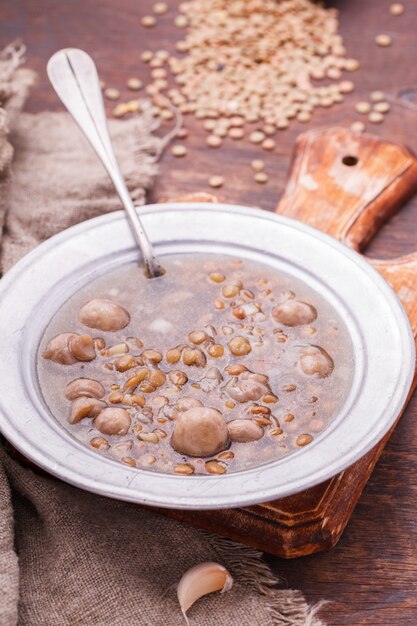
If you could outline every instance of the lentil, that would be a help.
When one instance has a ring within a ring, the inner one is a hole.
[[[187,138],[189,133],[187,129],[183,127],[177,131],[176,137],[182,139],[183,139]]]
[[[399,16],[403,14],[405,9],[403,4],[399,3],[392,3],[390,7],[390,14],[394,16]]]
[[[352,81],[346,80],[344,81],[342,81],[339,85],[339,89],[341,93],[346,94],[351,93],[354,89],[354,84]]]
[[[230,128],[227,134],[232,139],[239,140],[237,139],[242,139],[244,136],[244,128],[233,127],[231,128]]]
[[[377,102],[373,107],[373,110],[378,112],[381,113],[385,113],[389,112],[390,108],[390,106],[388,102],[382,101],[381,102]]]
[[[155,17],[151,16],[145,16],[141,18],[141,23],[144,27],[149,28],[153,27],[156,25],[156,21]]]
[[[261,171],[265,168],[265,162],[259,159],[256,159],[252,161],[251,164],[252,169],[256,172],[260,172]]]
[[[383,114],[378,112],[379,111],[373,111],[369,114],[368,118],[369,122],[374,123],[381,123],[384,119],[384,118]]]
[[[222,144],[222,140],[219,136],[212,134],[213,135],[209,135],[206,139],[206,142],[208,146],[213,148],[220,147]]]
[[[356,111],[361,114],[366,114],[370,112],[371,110],[371,105],[367,102],[360,102],[355,105],[355,107]]]
[[[182,463],[180,464],[176,464],[173,469],[173,472],[176,474],[186,475],[190,475],[194,473],[194,467],[190,464],[186,464]]]
[[[107,88],[104,90],[104,94],[107,99],[111,100],[115,100],[119,99],[120,95],[120,91],[114,88]]]
[[[344,69],[351,72],[356,70],[359,69],[359,61],[358,61],[355,59],[348,59],[344,64]]]
[[[214,474],[222,474],[226,473],[227,469],[223,464],[218,462],[219,461],[209,461],[205,463],[206,472]]]
[[[158,2],[154,4],[153,9],[153,10],[155,14],[161,15],[165,14],[168,10],[168,5],[164,2]]]
[[[177,144],[172,147],[171,151],[174,157],[182,157],[186,155],[187,154],[187,150],[185,146],[180,144]]]
[[[250,134],[249,139],[250,142],[255,144],[262,143],[265,139],[265,134],[261,131],[255,131]]]
[[[136,90],[140,90],[142,88],[143,84],[141,80],[137,78],[132,78],[128,79],[126,84],[128,88],[128,89],[136,91]]]
[[[375,43],[380,46],[382,47],[386,47],[391,45],[392,41],[392,39],[389,35],[385,34],[380,34],[375,37]]]
[[[228,342],[228,346],[231,353],[236,356],[242,356],[246,355],[251,352],[251,346],[248,340],[244,337],[236,336]]]
[[[224,178],[221,176],[211,176],[209,179],[209,183],[210,187],[215,188],[217,188],[223,186],[224,182]]]
[[[224,348],[222,345],[218,344],[212,344],[208,349],[208,354],[214,358],[221,358],[224,354]]]
[[[254,175],[254,179],[257,183],[264,184],[268,182],[268,177],[266,173],[261,171],[262,172],[258,172]]]
[[[302,434],[298,436],[296,440],[296,445],[299,446],[304,446],[310,444],[313,439],[313,437],[311,435],[307,434]]]
[[[372,91],[370,95],[370,100],[373,102],[379,102],[384,100],[385,96],[383,92],[381,91]]]
[[[220,283],[224,282],[225,278],[225,275],[218,272],[214,272],[209,275],[210,280],[216,283]]]
[[[187,26],[188,26],[188,21],[187,17],[183,16],[184,15],[180,15],[175,18],[175,26],[180,27],[178,28],[183,28]]]
[[[276,146],[276,142],[272,139],[270,138],[268,138],[264,140],[261,145],[264,150],[270,151],[274,150]]]
[[[353,133],[359,133],[357,134],[364,132],[366,127],[365,128],[365,124],[362,122],[358,121],[353,123],[352,123],[350,127]]]

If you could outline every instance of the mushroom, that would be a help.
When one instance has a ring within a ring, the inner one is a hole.
[[[175,428],[171,440],[172,447],[179,453],[196,457],[206,457],[214,455],[223,450],[229,445],[229,433],[226,422],[221,412],[216,409],[202,406],[204,407],[195,407],[179,414],[175,423]]]
[[[314,345],[304,346],[300,359],[300,365],[303,373],[309,376],[317,374],[319,378],[324,378],[330,375],[334,368],[334,362],[330,355],[321,347]]]
[[[199,382],[200,388],[206,392],[210,392],[214,390],[220,383],[223,379],[222,375],[220,371],[217,367],[213,367],[208,369],[204,376]]]
[[[83,419],[87,417],[96,417],[102,409],[106,408],[106,403],[96,398],[88,397],[76,397],[72,402],[70,415],[68,420],[70,424],[75,424],[79,422]]]
[[[188,396],[184,396],[178,400],[174,406],[165,406],[163,410],[164,415],[170,419],[173,420],[177,419],[180,414],[192,408],[198,407],[202,407],[203,403],[199,400],[195,398]]]
[[[264,433],[263,428],[250,419],[237,419],[230,421],[227,425],[232,443],[233,442],[239,442],[243,443],[256,441],[262,438]]]
[[[305,302],[291,299],[280,304],[272,310],[272,316],[276,322],[280,323],[286,326],[292,327],[312,323],[317,317],[317,311],[313,306]]]
[[[109,435],[125,435],[129,430],[131,423],[131,418],[129,412],[125,409],[113,407],[107,407],[100,411],[94,421],[94,427],[102,433]]]
[[[128,325],[130,321],[130,316],[127,310],[116,302],[106,299],[98,298],[90,301],[81,307],[78,313],[78,316],[81,323],[89,327],[106,331],[114,332],[122,329]]]
[[[69,349],[68,342],[69,339],[75,336],[73,333],[63,333],[56,336],[49,341],[43,354],[43,358],[62,364],[73,364],[77,362],[77,360]]]
[[[73,400],[79,397],[87,397],[99,399],[105,395],[105,390],[101,383],[95,380],[81,377],[74,380],[67,384],[64,390],[65,397],[69,400]]]
[[[244,371],[239,378],[235,377],[223,388],[234,401],[241,403],[259,400],[264,395],[270,392],[268,377],[264,375],[255,373],[248,371]]]
[[[91,336],[87,335],[74,335],[68,339],[68,346],[70,351],[73,355],[78,361],[90,361],[94,359],[96,355],[94,342]]]
[[[78,361],[92,361],[95,357],[95,349],[93,339],[88,335],[79,335],[75,333],[63,333],[56,336],[49,341],[43,354],[43,358],[51,360],[58,363],[67,365],[76,363]]]

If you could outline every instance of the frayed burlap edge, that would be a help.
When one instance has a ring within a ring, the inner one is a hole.
[[[228,564],[232,575],[239,584],[245,585],[255,590],[266,598],[272,626],[327,626],[317,615],[321,608],[329,602],[323,600],[312,606],[307,603],[301,591],[295,590],[278,588],[279,581],[262,558],[263,552],[234,541],[205,531],[201,531],[210,542],[212,547],[217,552],[220,561]]]

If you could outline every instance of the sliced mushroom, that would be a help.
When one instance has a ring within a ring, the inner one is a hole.
[[[56,336],[49,341],[43,354],[43,358],[48,359],[61,364],[73,364],[79,361],[92,361],[95,357],[95,351],[94,340],[88,335],[79,335],[75,333],[63,333]]]
[[[73,400],[79,397],[90,397],[98,399],[102,398],[105,394],[105,390],[102,384],[95,380],[81,377],[74,380],[67,384],[64,390],[65,397],[69,400]]]
[[[72,402],[70,415],[68,420],[70,424],[75,424],[79,422],[86,417],[90,417],[94,418],[98,415],[100,411],[106,407],[106,403],[93,397],[76,397]]]
[[[70,350],[68,344],[69,339],[76,335],[72,333],[63,333],[56,336],[49,341],[43,354],[43,358],[62,364],[73,364],[77,362],[77,360]]]
[[[68,339],[68,346],[70,351],[73,355],[78,361],[92,361],[96,355],[94,341],[91,336],[87,335],[74,335]]]
[[[334,362],[330,355],[321,347],[313,345],[303,347],[300,359],[300,365],[304,374],[309,375],[317,375],[321,378],[325,378],[331,374],[334,368]]]
[[[234,401],[241,403],[259,400],[261,397],[270,392],[268,377],[264,375],[255,373],[248,371],[244,371],[239,378],[235,377],[223,388]]]
[[[179,414],[175,423],[175,428],[171,440],[172,447],[179,453],[196,457],[206,457],[211,456],[225,449],[229,443],[229,434],[226,422],[221,412],[216,409],[207,407],[196,407]]]
[[[231,441],[244,443],[251,442],[261,439],[263,437],[264,431],[262,427],[253,421],[248,419],[236,419],[228,422],[227,426],[230,434]]]
[[[272,316],[276,322],[280,323],[286,326],[292,327],[312,323],[317,317],[317,311],[313,306],[305,302],[296,300],[288,300],[275,307],[272,311]]]
[[[94,427],[102,433],[109,435],[125,435],[129,430],[131,423],[131,418],[129,412],[125,409],[113,407],[107,407],[100,411],[94,421]]]
[[[81,323],[89,327],[106,331],[114,332],[122,329],[128,325],[130,321],[130,316],[127,310],[116,302],[106,299],[98,298],[90,301],[81,307],[78,313],[78,316]]]

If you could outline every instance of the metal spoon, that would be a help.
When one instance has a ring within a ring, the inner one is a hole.
[[[163,274],[164,270],[155,257],[152,246],[133,204],[116,160],[109,136],[101,91],[97,71],[93,60],[87,53],[79,49],[68,48],[56,52],[49,60],[47,67],[48,76],[58,96],[82,131],[104,166],[113,183],[127,214],[128,221],[135,239],[143,255],[146,274],[152,278]]]

